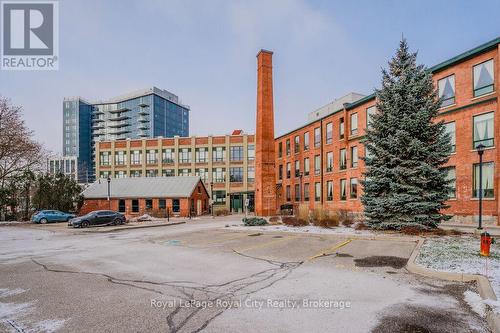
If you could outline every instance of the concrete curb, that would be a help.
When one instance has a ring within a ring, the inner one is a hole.
[[[80,232],[89,233],[105,233],[121,231],[136,229],[152,228],[157,227],[163,227],[177,225],[184,224],[187,222],[183,221],[181,222],[177,222],[165,224],[145,225],[119,227],[117,227],[110,229],[103,230],[101,229],[91,229],[83,230]]]
[[[420,252],[420,249],[426,240],[421,238],[415,247],[406,265],[407,270],[413,273],[429,277],[450,281],[468,282],[475,281],[480,295],[484,299],[490,299],[496,301],[497,298],[488,279],[481,275],[459,273],[443,272],[430,269],[417,265],[415,261]],[[495,314],[492,310],[487,310],[486,319],[493,333],[500,333],[500,314]]]

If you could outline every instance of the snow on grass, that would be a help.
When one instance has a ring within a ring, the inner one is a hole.
[[[352,228],[341,226],[333,228],[325,228],[314,226],[310,226],[296,227],[284,225],[268,225],[266,226],[233,226],[230,228],[235,230],[254,231],[281,232],[303,233],[320,234],[330,234],[353,235],[357,235],[372,236],[376,234],[372,231],[366,230],[356,230]]]
[[[470,290],[468,290],[464,292],[464,299],[468,304],[474,312],[475,312],[482,317],[485,317],[486,312],[485,305],[483,301],[483,300],[479,294]]]
[[[491,254],[488,258],[480,256],[479,252],[480,248],[480,242],[479,237],[469,236],[453,237],[452,236],[442,237],[430,238],[425,241],[416,260],[416,263],[423,266],[434,270],[458,273],[475,274],[485,275],[489,280],[498,299],[500,297],[500,242],[491,245]],[[490,302],[490,305],[496,313],[500,309],[499,302]],[[473,302],[471,295],[468,295],[470,301]]]

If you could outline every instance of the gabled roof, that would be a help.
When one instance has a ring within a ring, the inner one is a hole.
[[[183,198],[190,197],[200,181],[200,177],[194,176],[179,176],[175,177],[141,177],[119,178],[111,178],[110,187],[110,198]],[[87,199],[92,199],[107,198],[107,188],[108,184],[106,179],[100,179],[88,187],[82,194]]]

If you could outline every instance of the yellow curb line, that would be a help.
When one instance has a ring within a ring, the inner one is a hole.
[[[349,239],[333,247],[326,250],[330,250],[327,252],[321,252],[309,258],[308,260],[311,261],[317,258],[331,254],[336,250],[346,245],[352,241],[353,241],[353,239]]]
[[[296,236],[294,237],[285,237],[281,239],[277,239],[269,242],[259,244],[242,249],[238,249],[239,252],[241,252],[255,249],[270,246],[268,245],[273,245],[280,242],[291,240],[298,238],[300,238]]]

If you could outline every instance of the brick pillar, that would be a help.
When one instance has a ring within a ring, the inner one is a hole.
[[[257,69],[258,80],[257,91],[257,114],[255,142],[255,214],[258,216],[272,216],[276,214],[275,159],[274,134],[273,93],[272,70],[272,51],[261,50],[257,55],[258,68]]]

